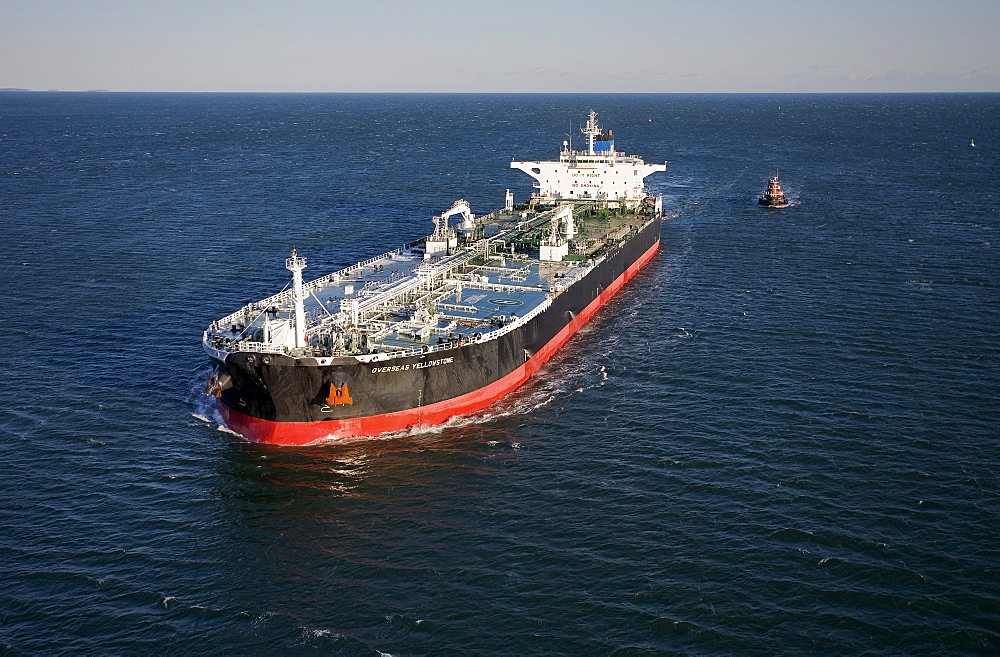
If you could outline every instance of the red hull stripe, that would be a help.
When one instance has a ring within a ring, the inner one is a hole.
[[[489,385],[458,397],[419,408],[379,415],[332,421],[296,422],[279,422],[260,419],[239,412],[218,401],[218,407],[226,425],[253,442],[282,445],[304,445],[315,441],[378,435],[382,433],[402,430],[414,426],[439,424],[454,416],[471,413],[485,408],[521,385],[557,352],[562,345],[566,342],[646,264],[652,259],[659,247],[658,239],[640,258],[520,367]]]

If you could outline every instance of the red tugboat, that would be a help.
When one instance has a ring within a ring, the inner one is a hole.
[[[770,178],[767,189],[763,195],[758,200],[759,205],[771,208],[780,208],[790,205],[781,188],[776,170],[775,174]]]

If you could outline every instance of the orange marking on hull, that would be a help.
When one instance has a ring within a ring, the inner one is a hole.
[[[335,386],[333,383],[329,383],[330,388],[328,396],[326,399],[327,404],[332,406],[338,404],[353,405],[353,400],[349,393],[348,385],[346,383],[339,387]]]

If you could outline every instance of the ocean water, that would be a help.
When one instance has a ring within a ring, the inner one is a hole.
[[[0,416],[5,468],[0,481],[0,653],[14,655],[100,654],[419,655],[983,655],[1000,653],[1000,212],[1000,95],[279,95],[2,93],[0,97],[0,324],[4,337]],[[509,159],[549,159],[592,107],[626,150],[670,167],[647,180],[667,208],[661,255],[527,386],[484,413],[407,434],[296,449],[251,446],[220,427],[201,389],[209,366],[198,342],[208,322],[285,286],[284,257],[295,246],[315,277],[427,233],[433,216],[464,197],[479,215],[500,207],[507,187],[522,201],[532,188]],[[793,206],[769,211],[754,204],[775,166]]]

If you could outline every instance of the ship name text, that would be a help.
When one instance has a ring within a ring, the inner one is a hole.
[[[390,366],[374,367],[371,369],[371,373],[374,374],[415,370],[452,363],[454,360],[453,356],[429,361]]]

